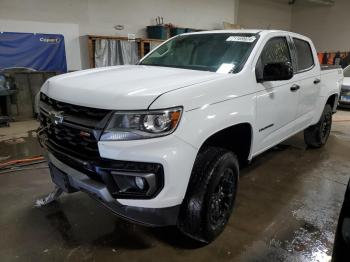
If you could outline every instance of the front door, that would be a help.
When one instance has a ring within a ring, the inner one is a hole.
[[[292,79],[284,81],[274,81],[259,83],[257,98],[257,109],[256,130],[258,144],[257,145],[257,154],[278,143],[293,133],[293,121],[295,121],[296,117],[298,101],[298,87],[295,82],[295,76]],[[263,70],[264,65],[271,63],[276,63],[287,62],[292,64],[291,54],[287,39],[286,37],[273,37],[267,41],[257,62],[255,70]]]

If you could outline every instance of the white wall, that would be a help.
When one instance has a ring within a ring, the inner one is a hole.
[[[160,16],[164,17],[164,22],[173,24],[178,26],[205,29],[214,29],[221,28],[223,21],[235,23],[235,8],[236,0],[132,0],[30,0],[0,0],[0,31],[34,32],[49,33],[62,33],[66,38],[66,45],[68,65],[69,70],[81,69],[81,65],[79,45],[79,35],[95,34],[102,35],[116,35],[125,36],[129,33],[135,33],[139,37],[146,37],[145,26],[155,24],[155,17]],[[125,29],[121,31],[115,31],[114,26],[119,24],[124,25]]]
[[[288,0],[239,0],[238,15],[238,22],[243,28],[258,29],[271,29],[290,30],[291,26],[292,14],[292,7],[288,4]]]
[[[342,51],[350,51],[350,0],[336,0],[334,6],[326,6],[304,3],[299,0],[293,8],[292,25],[292,30],[305,35],[311,38],[315,44],[317,51],[322,52],[327,51],[331,52]]]
[[[321,52],[326,51],[332,52],[341,51],[350,51],[350,0],[336,0],[334,6],[327,6],[308,2],[304,0],[297,0],[295,5],[292,6],[288,5],[288,0],[239,0],[238,15],[238,19],[237,23],[241,25],[245,28],[272,29],[280,29],[293,31],[310,37],[313,41],[316,47],[317,51]]]

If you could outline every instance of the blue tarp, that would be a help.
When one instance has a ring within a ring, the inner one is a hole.
[[[41,34],[25,33],[3,32],[0,35],[0,70],[15,67],[28,68],[40,71],[54,71],[63,73],[67,72],[67,67],[65,49],[64,38],[62,35],[54,34]]]

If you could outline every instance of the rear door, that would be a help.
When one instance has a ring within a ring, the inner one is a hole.
[[[312,47],[310,43],[305,39],[298,38],[293,36],[291,39],[293,43],[293,52],[295,56],[295,62],[296,66],[295,79],[296,83],[300,88],[298,92],[299,94],[296,118],[297,118],[296,125],[296,129],[299,130],[307,127],[313,118],[320,91],[320,70],[318,66],[316,66],[316,51]]]
[[[293,77],[292,79],[283,81],[273,81],[261,83],[258,83],[257,103],[256,124],[257,122],[256,131],[258,144],[257,147],[257,154],[262,151],[276,144],[293,133],[293,122],[296,118],[297,107],[298,103],[298,90],[294,90],[295,78]],[[271,37],[263,46],[264,46],[260,54],[255,67],[255,71],[259,70],[263,70],[264,65],[271,63],[287,62],[292,64],[292,55],[288,41],[288,35],[284,36]]]

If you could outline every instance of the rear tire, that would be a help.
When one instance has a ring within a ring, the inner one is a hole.
[[[315,148],[319,148],[326,144],[327,141],[331,130],[332,122],[332,109],[330,105],[326,104],[322,115],[318,123],[314,125],[307,128],[304,132],[304,140],[306,144],[310,147]]]
[[[213,241],[224,229],[229,219],[232,212],[235,200],[239,176],[239,165],[236,155],[225,149],[214,147],[208,147],[199,153],[195,162],[192,172],[186,195],[181,207],[178,223],[178,226],[181,231],[193,239],[206,243]]]

